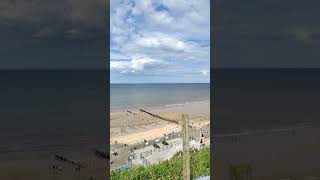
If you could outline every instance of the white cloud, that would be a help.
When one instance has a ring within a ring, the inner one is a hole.
[[[111,61],[110,63],[110,67],[112,71],[117,71],[121,73],[130,73],[142,72],[145,68],[147,66],[153,66],[161,64],[163,64],[164,63],[160,60],[153,59],[146,57],[142,57],[136,56],[138,57],[135,57],[129,61]]]
[[[149,3],[144,6],[139,6],[139,2],[136,8],[143,14],[145,14],[146,25],[154,29],[159,29],[159,28],[168,33],[173,33],[185,38],[194,38],[194,35],[201,39],[206,39],[210,37],[210,0],[163,0],[161,1],[151,1],[155,4],[160,4],[160,3],[169,8],[169,11],[156,11],[153,5]],[[150,0],[145,1],[150,3]],[[135,0],[140,2],[142,0]]]
[[[130,59],[130,57],[128,55],[124,54],[122,54],[110,52],[110,59],[113,60],[117,60]]]
[[[166,34],[157,32],[146,32],[133,38],[132,41],[129,41],[123,44],[118,50],[127,54],[144,54],[152,58],[161,59],[168,62],[171,61],[180,62],[182,66],[184,61],[188,61],[205,62],[203,63],[209,62],[210,56],[210,46],[203,47],[196,42],[183,40],[178,38],[173,35]]]
[[[151,16],[148,16],[150,20],[150,21],[148,22],[153,23],[156,25],[168,25],[172,23],[175,23],[175,19],[171,16],[170,15],[168,12],[164,11],[154,11],[149,15]]]
[[[150,69],[152,69],[152,73],[167,75],[167,72],[175,72],[177,76],[185,77],[186,73],[192,74],[189,69],[204,69],[209,66],[210,52],[209,42],[210,40],[210,12],[209,8],[210,0],[125,0],[121,1],[112,1],[111,6],[111,58],[110,62],[112,73],[151,73]],[[171,64],[164,69],[159,68],[158,64]],[[202,72],[197,75],[202,77],[209,72]],[[136,54],[142,55],[137,58]]]
[[[115,11],[111,13],[111,21],[115,20],[114,24],[111,22],[111,32],[119,32],[121,27],[122,31],[127,31],[129,27],[124,26],[126,19],[130,19],[132,17],[126,17],[127,13],[131,12],[133,16],[143,16],[143,23],[137,24],[135,25],[137,26],[141,25],[141,28],[154,29],[160,29],[165,32],[169,33],[173,33],[186,38],[194,38],[195,35],[199,38],[204,39],[208,38],[210,35],[210,0],[163,0],[159,1],[153,0],[127,0],[122,3],[113,3],[110,5],[116,8],[111,8]],[[155,10],[155,7],[160,4],[161,4],[169,8],[169,11],[159,11]]]
[[[143,35],[143,36],[136,39],[136,44],[142,47],[147,48],[157,48],[168,50],[178,51],[182,51],[184,50],[186,45],[185,44],[184,42],[174,37],[170,37],[169,35],[158,33],[151,33],[153,34]]]
[[[210,71],[208,70],[201,70],[200,73],[205,76],[208,76],[210,73]]]
[[[125,1],[124,3],[114,2],[111,5],[110,24],[110,31],[113,36],[110,37],[113,39],[119,36],[123,36],[120,38],[124,38],[124,36],[129,36],[132,31],[134,30],[133,23],[134,23],[132,20],[126,21],[127,17],[126,19],[127,14],[133,7],[132,3],[129,2],[131,1]]]

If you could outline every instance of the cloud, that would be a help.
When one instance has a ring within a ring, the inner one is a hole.
[[[131,58],[127,55],[119,53],[115,53],[111,51],[110,54],[110,59],[114,61],[117,60],[125,60],[123,59],[127,60]]]
[[[169,35],[158,33],[151,33],[153,34],[144,35],[141,37],[137,38],[135,42],[139,46],[146,48],[163,49],[173,51],[181,51],[185,50],[186,46],[186,44],[182,41],[174,37],[170,37]]]
[[[0,3],[0,25],[9,25],[20,24],[26,26],[31,26],[28,28],[34,28],[33,33],[37,38],[50,36],[52,34],[63,36],[68,36],[69,34],[62,33],[71,29],[80,33],[84,33],[86,37],[88,33],[95,34],[97,33],[93,30],[105,31],[106,15],[106,10],[108,7],[108,1],[102,0],[58,0],[54,1],[48,0],[28,0],[30,1],[18,0],[14,1],[8,0],[2,0]],[[49,28],[51,32],[49,33]]]
[[[145,68],[147,66],[151,67],[164,63],[160,60],[153,59],[146,57],[135,57],[129,61],[111,61],[110,64],[111,71],[117,71],[121,73],[133,73],[142,72]]]
[[[0,52],[1,56],[0,69],[106,69],[105,54],[105,45],[106,41],[105,37],[107,18],[108,1],[102,0],[29,0],[0,0],[0,27],[1,31],[0,38],[2,42]]]
[[[200,0],[168,1],[162,0],[158,1],[152,0],[125,0],[121,1],[112,1],[111,4],[111,63],[112,68],[111,77],[117,77],[116,74],[123,74],[133,72],[143,74],[151,74],[163,77],[172,74],[182,79],[191,77],[196,74],[190,71],[190,68],[200,69],[209,65],[210,57],[210,14],[209,0]],[[139,58],[133,57],[137,54],[142,56]],[[165,64],[167,65],[165,69],[160,66]],[[112,79],[113,82],[117,81]]]
[[[210,35],[209,29],[210,23],[210,0],[164,0],[158,1],[146,0],[142,1],[136,0],[134,4],[133,11],[135,15],[143,15],[144,19],[144,26],[153,29],[162,28],[165,32],[178,34],[186,38],[194,38],[194,36],[203,39],[207,39]],[[167,7],[160,10],[156,8],[160,6]]]
[[[215,45],[215,59],[211,66],[225,68],[293,68],[309,68],[320,67],[319,58],[319,53],[316,53],[320,44],[315,35],[320,32],[320,27],[318,21],[319,12],[317,8],[320,4],[320,1],[283,0],[281,1],[274,0],[245,2],[234,0],[225,1],[223,0],[215,0],[213,5],[218,11],[213,11],[213,16],[215,24],[213,26],[215,33],[214,41]]]
[[[208,76],[210,73],[210,71],[208,70],[201,70],[200,73],[205,76]]]
[[[127,41],[121,45],[118,49],[119,51],[124,52],[128,54],[144,54],[150,57],[160,59],[167,61],[172,61],[174,60],[183,64],[183,61],[195,61],[204,63],[209,62],[210,56],[210,46],[203,46],[198,42],[190,41],[183,39],[177,37],[171,34],[167,34],[159,32],[146,32],[140,34],[133,37],[131,41]]]

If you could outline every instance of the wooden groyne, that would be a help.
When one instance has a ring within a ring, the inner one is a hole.
[[[141,109],[139,109],[140,111],[148,114],[152,116],[163,120],[171,123],[178,124],[179,126],[179,123],[177,121],[170,119],[162,117],[156,114],[154,114],[145,110]]]
[[[76,162],[69,159],[63,156],[55,154],[54,157],[55,159],[66,163],[77,167],[80,171],[80,168],[83,168],[86,167],[79,162]]]
[[[135,115],[137,114],[131,111],[127,110],[127,112],[131,114]]]
[[[100,158],[106,159],[110,159],[110,157],[109,153],[99,150],[95,150],[95,155]]]

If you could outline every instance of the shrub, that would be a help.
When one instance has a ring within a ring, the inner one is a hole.
[[[111,172],[111,180],[156,180],[177,180],[182,179],[182,156],[175,156],[171,159],[158,164],[152,165],[148,167],[136,166],[131,169],[120,172]],[[210,148],[207,147],[197,152],[190,152],[191,158],[191,178],[194,179],[197,177],[209,175],[210,173]]]

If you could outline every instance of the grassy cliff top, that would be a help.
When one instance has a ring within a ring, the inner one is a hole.
[[[132,180],[174,180],[182,179],[182,155],[177,155],[171,159],[148,167],[137,166],[131,169],[120,172],[111,172],[111,180],[121,180],[125,179]],[[207,147],[197,152],[191,152],[191,179],[194,179],[198,177],[203,176],[210,175],[210,149],[211,148]]]

